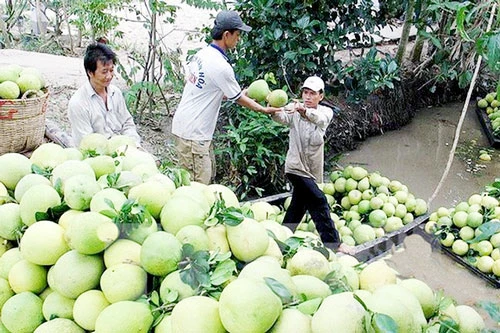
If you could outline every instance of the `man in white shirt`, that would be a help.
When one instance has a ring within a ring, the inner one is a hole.
[[[86,83],[76,91],[69,101],[68,110],[68,116],[71,127],[73,142],[75,146],[79,145],[82,138],[86,135],[92,133],[99,133],[109,137],[120,134],[129,136],[135,139],[138,146],[140,145],[140,138],[138,134],[132,117],[128,110],[122,93],[119,88],[111,84],[114,74],[114,67],[116,60],[116,54],[104,44],[100,43],[95,43],[88,46],[84,58],[84,66],[88,79]]]
[[[228,61],[226,51],[235,47],[239,40],[241,31],[249,32],[252,28],[243,23],[237,12],[231,11],[222,11],[217,14],[214,27],[211,33],[213,40],[211,44],[197,52],[189,62],[187,80],[181,100],[174,115],[172,125],[172,132],[176,137],[176,149],[178,154],[180,166],[188,170],[195,181],[208,184],[215,175],[215,162],[212,141],[222,101],[225,98],[257,112],[271,114],[280,110],[279,108],[265,107],[250,98],[244,94],[235,77],[234,71]]]

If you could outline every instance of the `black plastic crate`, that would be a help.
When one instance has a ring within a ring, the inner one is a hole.
[[[496,148],[500,148],[500,138],[499,138],[494,135],[490,120],[487,114],[484,109],[479,109],[481,108],[476,107],[476,113],[477,115],[482,128],[486,135],[489,142],[491,146]]]

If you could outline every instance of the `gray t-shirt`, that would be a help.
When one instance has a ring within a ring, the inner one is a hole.
[[[88,80],[83,86],[79,88],[71,98],[68,105],[68,117],[70,122],[74,146],[78,146],[82,138],[86,135],[92,133],[99,133],[104,135],[108,138],[114,135],[120,134],[129,136],[135,139],[138,145],[140,144],[140,137],[137,132],[133,119],[126,106],[124,98],[119,88],[113,85],[108,85],[107,104],[107,110],[103,100],[95,91]]]
[[[210,45],[197,52],[189,62],[187,77],[181,100],[174,115],[172,125],[172,133],[184,139],[201,141],[206,140],[212,140],[215,129],[220,108],[224,97],[231,101],[235,101],[241,97],[241,89],[235,77],[234,70],[228,62],[228,59],[222,50],[213,45]]]
[[[289,126],[290,130],[289,135],[289,148],[287,154],[285,165],[285,172],[309,178],[314,178],[317,183],[323,183],[324,153],[324,136],[327,128],[333,117],[333,112],[331,108],[319,104],[316,109],[310,108],[306,108],[306,117],[302,117],[299,112],[288,113],[284,111],[275,113],[272,117],[276,121]],[[285,109],[293,109],[293,103],[285,107]]]

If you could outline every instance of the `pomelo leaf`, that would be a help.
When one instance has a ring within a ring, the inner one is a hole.
[[[398,328],[397,324],[392,317],[389,316],[385,314],[379,313],[374,313],[372,319],[372,324],[375,329],[377,332],[392,333],[396,333],[398,332]]]
[[[472,239],[467,241],[469,243],[475,243],[480,242],[480,241],[489,239],[492,235],[500,231],[500,221],[496,220],[495,220],[482,224],[478,227],[478,229],[481,233]]]
[[[276,279],[268,277],[264,277],[265,282],[271,289],[281,300],[283,304],[288,304],[292,302],[293,301],[293,297],[288,288],[278,281]]]

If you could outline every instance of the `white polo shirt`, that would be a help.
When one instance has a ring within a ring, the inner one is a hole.
[[[140,144],[140,137],[137,132],[133,119],[126,106],[124,98],[119,88],[113,85],[108,85],[107,103],[108,109],[102,99],[93,89],[88,80],[84,85],[77,90],[71,98],[68,105],[68,117],[71,127],[73,142],[76,147],[84,136],[91,133],[99,133],[104,135],[108,138],[114,135],[121,134],[135,138],[137,144]]]
[[[212,140],[216,125],[219,112],[224,96],[230,101],[234,101],[240,98],[241,94],[241,89],[235,77],[234,71],[223,51],[216,46],[212,44],[198,51],[189,62],[187,77],[181,100],[174,115],[172,125],[172,133],[184,139],[200,141],[207,140]]]

